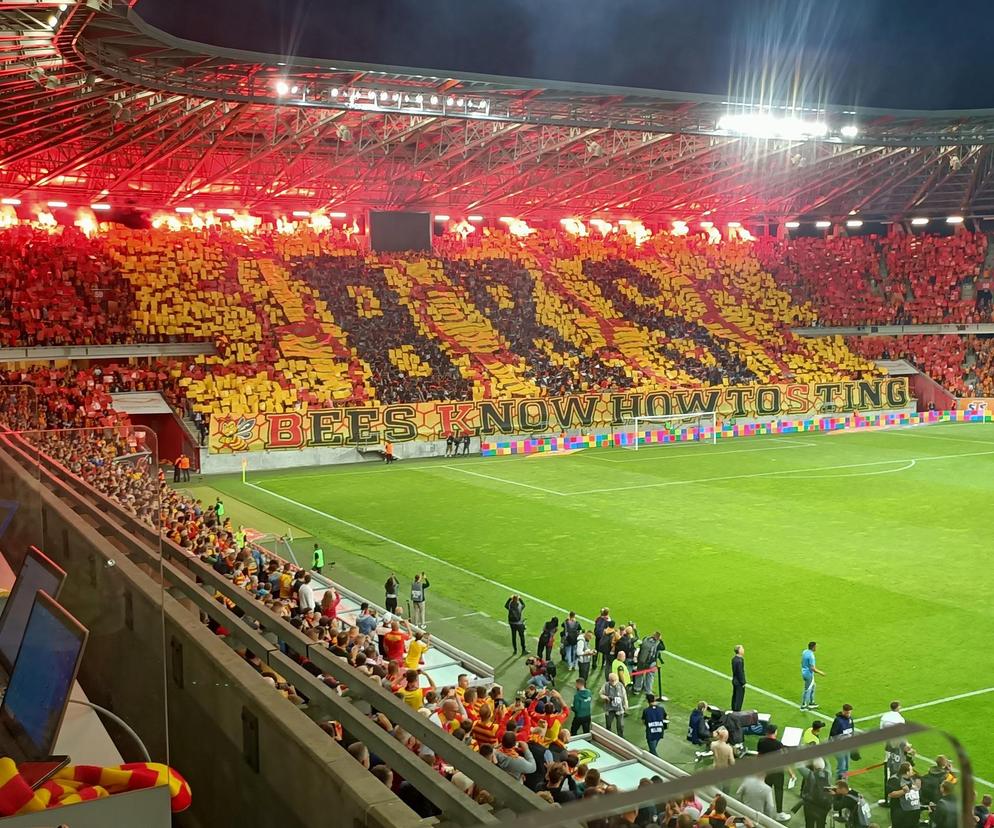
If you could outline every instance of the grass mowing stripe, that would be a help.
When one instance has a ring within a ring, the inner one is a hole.
[[[551,603],[543,599],[495,580],[367,528],[272,491],[253,483],[245,483],[250,487],[295,506],[358,531],[434,562],[442,564],[462,573],[473,577],[510,593],[516,594],[559,612],[567,613],[566,608]],[[676,660],[699,669],[719,678],[730,681],[731,675],[667,649],[667,655]],[[796,701],[792,701],[781,695],[749,683],[748,689],[791,707],[796,706]],[[973,781],[994,789],[994,783],[975,775]],[[818,711],[801,711],[806,715],[817,717],[823,714]],[[592,624],[593,619],[577,614],[579,620]],[[990,454],[994,452],[982,452],[965,455]],[[931,758],[921,755],[925,761],[934,762]],[[979,695],[978,692],[965,695]]]
[[[804,468],[786,471],[782,470],[682,480],[674,480],[626,486],[592,489],[570,492],[566,496],[576,496],[663,487],[743,479],[766,478],[786,474],[826,471],[840,469],[870,467],[905,463],[912,459],[916,462],[934,461],[965,457],[994,455],[994,450],[989,451],[957,453],[948,455],[933,455],[922,457],[849,464]]]
[[[548,494],[558,496],[564,496],[566,493],[561,492],[530,484],[506,479],[469,470],[451,465],[444,465],[441,468],[457,471],[464,474],[487,479],[509,485],[518,486]]]

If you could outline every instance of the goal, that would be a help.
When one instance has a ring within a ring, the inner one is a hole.
[[[642,446],[666,443],[666,436],[675,437],[687,432],[680,442],[709,442],[713,444],[717,443],[717,420],[715,412],[702,411],[681,414],[634,417],[615,429],[614,436],[615,445],[636,451]]]

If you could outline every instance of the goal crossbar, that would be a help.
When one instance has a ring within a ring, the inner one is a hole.
[[[659,438],[660,434],[676,435],[684,428],[697,429],[693,441],[717,443],[717,419],[715,411],[700,411],[680,414],[636,416],[626,421],[619,430],[627,439],[616,439],[616,445],[637,451],[641,445],[667,442]]]

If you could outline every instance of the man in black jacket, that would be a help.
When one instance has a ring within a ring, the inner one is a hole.
[[[730,709],[733,711],[741,711],[744,703],[745,690],[746,684],[746,677],[744,661],[744,648],[742,644],[734,646],[734,654],[731,662],[732,678],[732,685],[733,689]]]
[[[935,804],[930,821],[931,828],[956,828],[960,824],[959,817],[959,806],[954,791],[954,784],[948,781],[943,781],[940,786],[940,798]]]
[[[525,605],[524,601],[516,594],[508,599],[505,604],[505,608],[507,611],[507,622],[511,631],[512,645],[514,655],[518,654],[517,644],[520,639],[521,654],[525,654],[526,649],[524,636],[525,624],[523,617],[523,612]]]

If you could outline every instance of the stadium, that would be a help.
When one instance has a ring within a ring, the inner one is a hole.
[[[556,80],[529,79],[526,60],[489,75],[452,54],[450,68],[416,68],[407,52],[358,58],[256,50],[233,20],[222,44],[205,8],[119,0],[0,0],[0,590],[0,823],[91,825],[595,826],[993,828],[994,749],[984,736],[992,695],[985,542],[994,456],[994,109],[861,105],[797,88],[758,94],[669,91],[633,84],[596,61]]]

